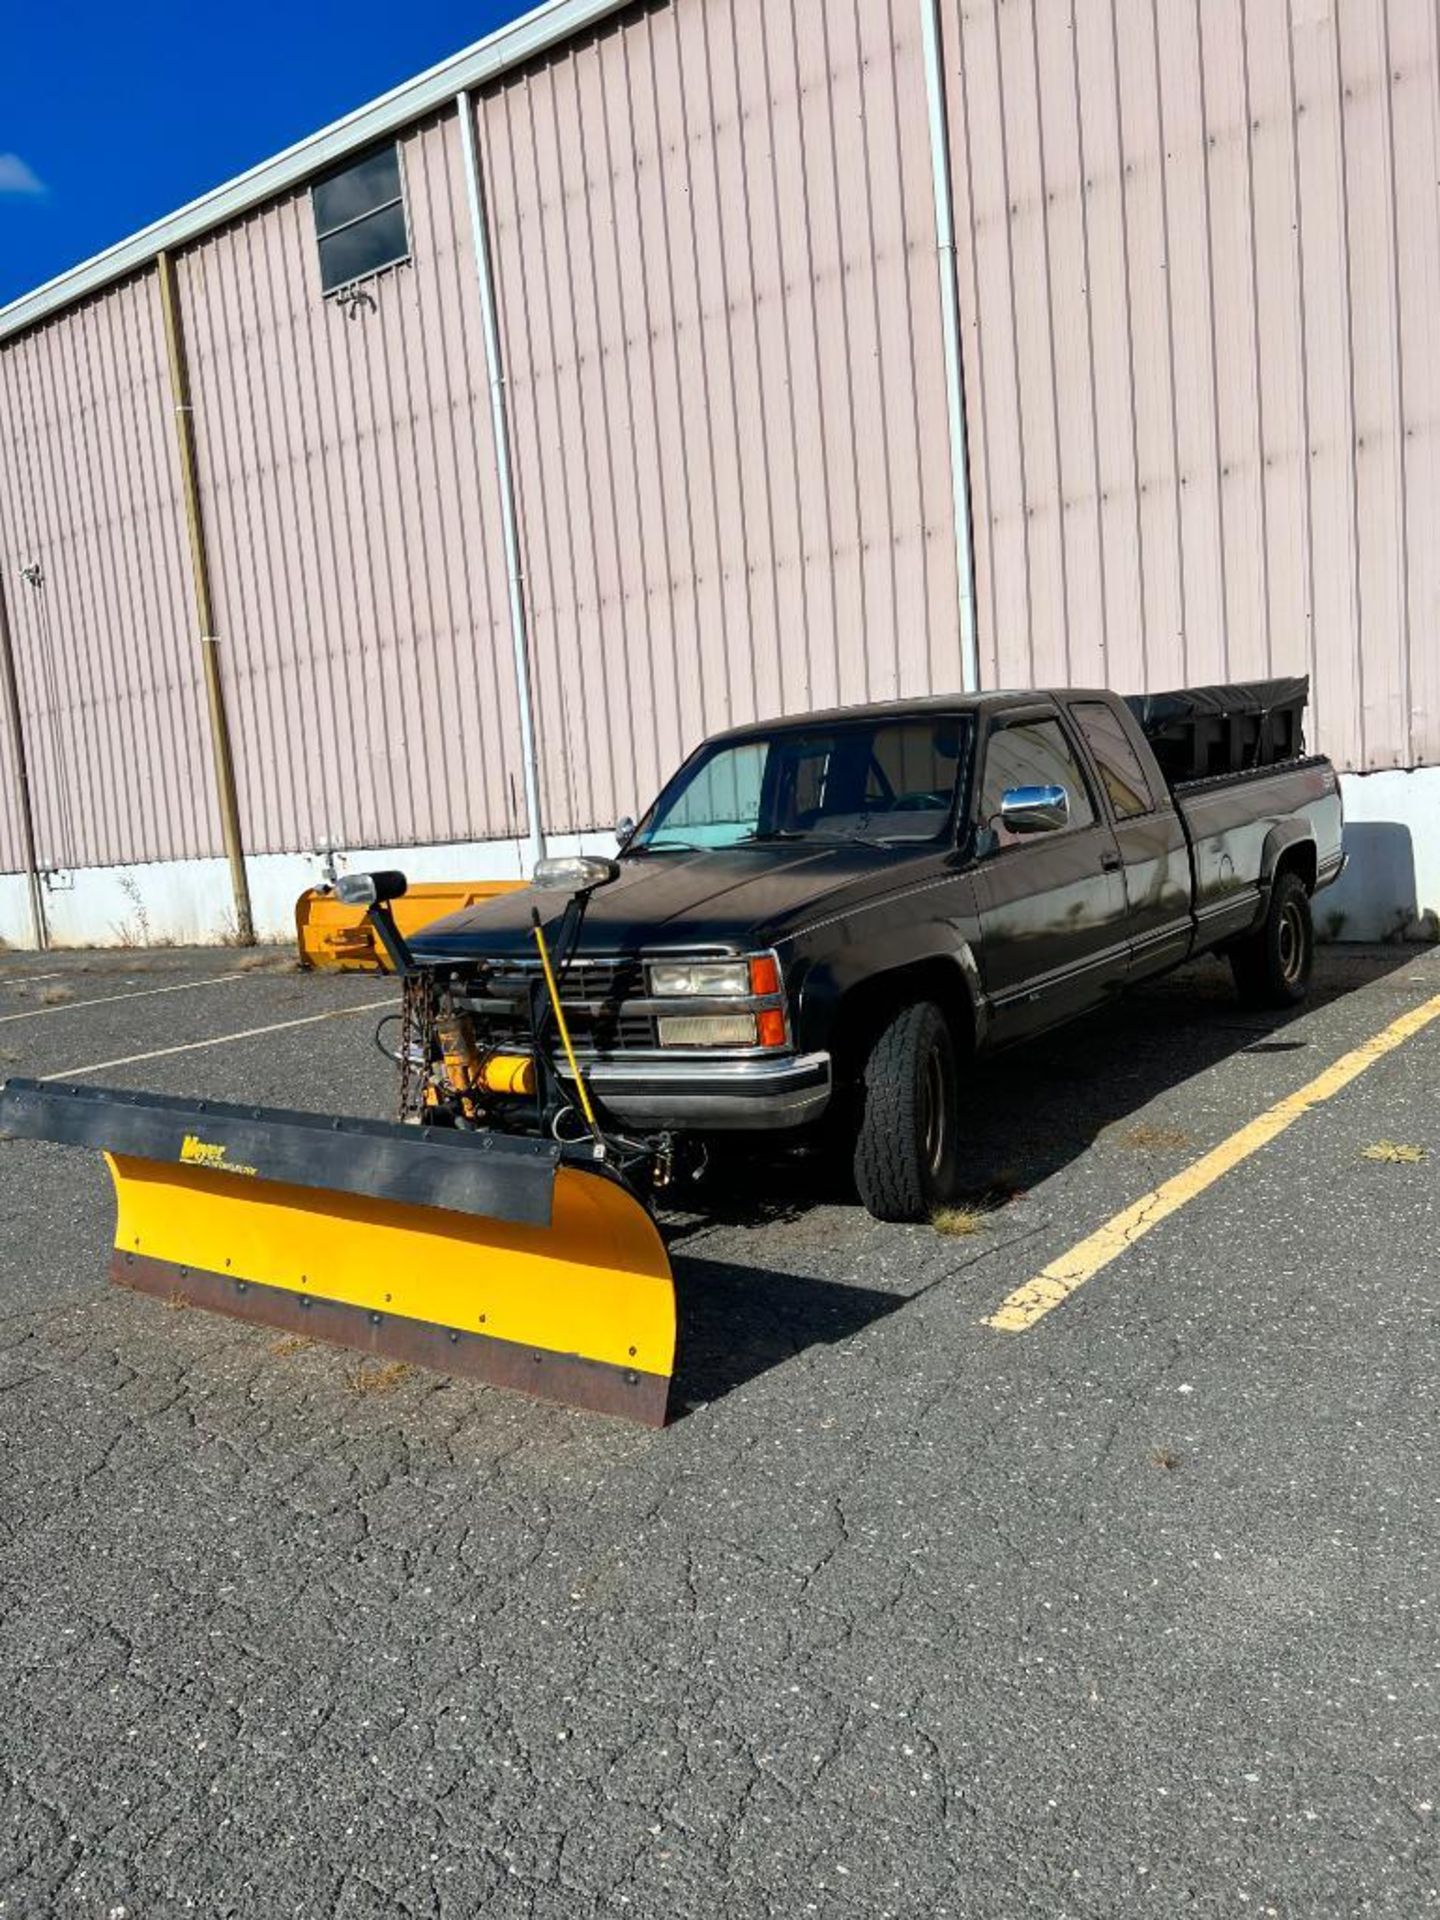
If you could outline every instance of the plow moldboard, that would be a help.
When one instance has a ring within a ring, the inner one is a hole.
[[[540,1226],[107,1152],[119,1209],[111,1277],[122,1285],[344,1345],[653,1425],[663,1425],[674,1362],[676,1315],[671,1269],[658,1230],[645,1208],[619,1182],[596,1170],[557,1167],[550,1225]]]

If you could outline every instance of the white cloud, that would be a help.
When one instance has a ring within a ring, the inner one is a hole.
[[[0,153],[0,196],[16,196],[35,197],[43,195],[47,190],[44,184],[25,161],[15,153]]]

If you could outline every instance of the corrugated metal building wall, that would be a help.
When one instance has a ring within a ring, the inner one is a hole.
[[[763,714],[958,686],[957,591],[945,417],[931,181],[918,7],[861,0],[681,0],[630,17],[484,98],[479,114],[496,249],[546,763],[548,820],[580,827],[607,823],[652,796],[662,778],[704,733]]]
[[[1393,0],[968,0],[947,10],[947,62],[960,258],[982,659],[989,682],[1096,681],[1127,689],[1309,670],[1313,676],[1312,737],[1346,769],[1386,768],[1440,760],[1440,197],[1440,86],[1434,8]]]
[[[0,562],[11,616],[35,807],[40,864],[60,868],[185,858],[218,850],[219,836],[194,628],[160,311],[151,275],[129,281],[0,347]],[[2,843],[19,866],[19,833],[13,783],[4,794]]]
[[[204,240],[178,262],[192,377],[204,508],[211,533],[217,625],[223,637],[246,849],[263,852],[336,845],[386,845],[511,836],[524,828],[495,467],[470,237],[452,113],[400,142],[414,264],[383,279],[354,311],[322,297],[309,195],[303,191]]]
[[[943,16],[983,681],[1098,681],[1127,689],[1311,669],[1314,739],[1348,769],[1440,760],[1440,338],[1440,87],[1433,8],[1388,0],[946,0]],[[705,731],[761,713],[959,686],[956,555],[920,0],[672,0],[635,8],[485,87],[475,106],[498,291],[548,830],[599,827],[648,798],[666,769]],[[451,109],[401,137],[414,260],[374,282],[354,312],[321,296],[308,195],[295,190],[181,247],[177,267],[247,852],[513,837],[525,829],[496,471],[458,127]],[[103,866],[219,853],[156,279],[151,270],[0,340],[0,564],[15,634],[43,864]],[[12,781],[0,798],[0,864],[20,864]]]

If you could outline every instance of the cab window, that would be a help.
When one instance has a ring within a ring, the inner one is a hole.
[[[1058,720],[1046,718],[1012,723],[991,733],[987,746],[979,812],[979,825],[993,830],[1001,847],[1030,842],[1049,836],[1017,835],[1004,828],[1000,816],[1003,793],[1013,788],[1052,785],[1064,786],[1069,796],[1070,816],[1068,832],[1092,825],[1097,817],[1084,776]]]

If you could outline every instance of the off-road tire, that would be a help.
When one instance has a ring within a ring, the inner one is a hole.
[[[861,1108],[852,1161],[860,1198],[873,1217],[887,1221],[924,1221],[953,1194],[957,1162],[958,1087],[955,1044],[948,1024],[937,1004],[921,999],[899,1009],[878,1031],[866,1055],[861,1084]]]
[[[1309,894],[1299,874],[1287,870],[1274,881],[1264,924],[1232,947],[1229,955],[1238,993],[1243,1003],[1256,1008],[1283,1009],[1303,1002],[1308,990],[1314,955],[1314,931]]]

